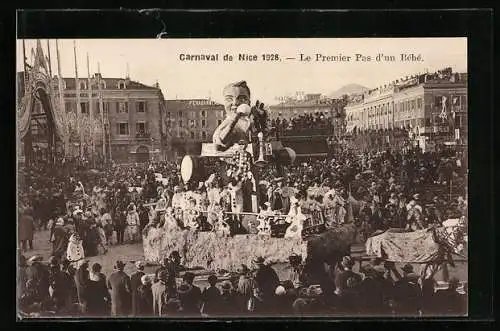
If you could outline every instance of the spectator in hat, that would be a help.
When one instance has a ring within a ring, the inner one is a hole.
[[[148,275],[143,275],[141,278],[141,284],[137,289],[136,316],[153,316],[153,297],[151,285],[152,283],[152,278]]]
[[[99,252],[98,253],[98,248],[101,243],[101,237],[99,233],[99,228],[98,228],[94,218],[90,218],[88,221],[88,229],[86,241],[87,241],[87,245],[86,247],[87,251],[86,256],[90,257],[91,256],[97,256]]]
[[[19,217],[18,224],[18,239],[20,244],[20,248],[24,251],[28,250],[27,249],[27,243],[30,250],[33,250],[33,237],[35,229],[35,223],[32,214],[32,208],[24,208],[24,209]]]
[[[106,285],[106,276],[101,272],[102,266],[98,263],[94,263],[89,274],[89,278],[87,292],[87,313],[91,316],[103,316],[109,314],[108,309],[108,305],[110,302],[110,295]]]
[[[186,272],[183,277],[183,281],[177,289],[177,293],[179,294],[179,299],[181,303],[182,309],[184,315],[192,316],[196,316],[200,314],[201,302],[201,291],[199,287],[193,285],[193,283],[195,276],[192,272]]]
[[[153,316],[161,316],[166,314],[166,308],[165,306],[169,299],[168,287],[167,286],[168,272],[165,270],[160,270],[158,273],[158,281],[151,286],[153,301]]]
[[[254,281],[255,282],[254,291],[256,290],[261,301],[260,308],[261,310],[266,311],[270,310],[273,305],[274,292],[280,281],[278,276],[276,272],[270,265],[266,265],[263,257],[259,256],[254,259],[253,262],[257,267],[257,271],[255,272]]]
[[[130,310],[131,293],[131,289],[130,278],[124,271],[125,264],[122,261],[118,260],[115,265],[116,271],[108,277],[107,286],[110,291],[111,295],[111,316],[127,316]]]
[[[124,242],[125,235],[125,231],[127,224],[126,220],[127,216],[127,211],[125,211],[125,207],[128,205],[123,206],[123,204],[121,204],[116,206],[114,214],[112,217],[113,225],[114,230],[116,231],[117,239],[117,244],[123,244]]]
[[[164,257],[161,261],[160,263],[160,267],[156,269],[155,274],[155,278],[154,276],[153,282],[155,282],[159,281],[159,274],[161,271],[165,271],[168,272],[168,268],[167,267],[169,263],[169,259],[168,257]]]
[[[340,268],[337,268],[334,282],[335,284],[335,289],[334,293],[340,298],[340,303],[346,310],[351,311],[356,307],[355,303],[357,300],[357,295],[358,287],[362,279],[361,275],[357,273],[352,270],[355,262],[350,256],[344,256],[340,264]]]
[[[220,298],[221,294],[219,290],[216,285],[218,281],[217,275],[209,275],[208,280],[209,286],[204,289],[201,295],[201,300],[202,304],[201,313],[208,316],[215,315],[217,312]]]
[[[52,256],[56,257],[57,259],[61,259],[65,254],[68,243],[69,235],[65,228],[64,229],[65,222],[63,218],[60,217],[56,220],[53,231],[52,252]]]
[[[304,267],[302,263],[302,255],[293,254],[289,256],[290,269],[290,273],[288,279],[292,282],[295,289],[297,289],[305,285],[306,281],[306,275],[305,277]]]
[[[384,277],[385,269],[381,263],[374,265],[369,265],[362,269],[365,276],[359,285],[358,289],[360,298],[362,298],[360,307],[360,311],[365,314],[373,314],[378,315],[386,313],[386,305],[385,298],[389,296],[386,279]]]
[[[218,314],[225,316],[230,316],[234,315],[238,313],[238,304],[235,295],[233,291],[232,284],[228,281],[224,281],[221,285],[221,295],[219,301]]]
[[[26,270],[26,275],[27,281],[31,281],[35,289],[37,295],[37,299],[41,302],[45,300],[49,297],[49,272],[47,266],[42,264],[43,257],[39,254],[35,254],[27,260],[28,266]]]
[[[263,296],[270,297],[274,294],[275,289],[279,284],[279,278],[276,272],[270,265],[266,265],[264,257],[258,256],[252,262],[257,266],[257,270],[254,278],[255,282],[255,286],[261,291]]]
[[[251,273],[249,269],[246,265],[242,264],[240,268],[238,268],[238,272],[239,276],[236,289],[238,304],[239,308],[242,313],[246,312],[248,307],[247,306],[249,301],[253,294],[254,282]]]
[[[82,308],[83,312],[86,312],[87,298],[87,291],[89,279],[88,261],[84,259],[78,262],[79,265],[74,276],[74,280],[76,285],[78,301]]]
[[[66,294],[65,282],[65,278],[58,261],[54,256],[51,256],[48,261],[49,273],[49,292],[53,306],[58,310],[62,309],[64,306]]]
[[[413,266],[407,262],[402,268],[403,276],[395,282],[394,289],[394,298],[397,308],[398,314],[409,315],[416,315],[422,307],[422,296],[420,287],[418,283],[420,278],[414,272]]]
[[[142,284],[141,279],[145,274],[144,271],[144,263],[141,261],[136,261],[135,263],[136,271],[130,275],[131,290],[132,310],[132,315],[136,317],[137,309],[137,299],[138,301],[137,292],[138,287]]]
[[[176,290],[176,283],[175,279],[179,276],[180,271],[184,269],[182,265],[181,264],[181,259],[180,255],[178,251],[172,251],[167,262],[166,267],[168,274],[167,285],[169,289],[169,293],[173,296],[175,296]]]

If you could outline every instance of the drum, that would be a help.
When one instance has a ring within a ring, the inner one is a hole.
[[[198,179],[202,178],[201,171],[202,171],[199,158],[191,155],[185,155],[182,160],[180,168],[181,177],[185,184],[191,181],[194,182],[198,181]]]

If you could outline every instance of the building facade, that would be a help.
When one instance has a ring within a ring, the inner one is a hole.
[[[150,86],[125,78],[106,78],[96,73],[91,79],[85,78],[79,78],[80,107],[77,106],[78,98],[75,78],[63,78],[63,85],[64,107],[67,114],[76,114],[78,107],[80,111],[80,117],[75,119],[80,125],[85,124],[83,139],[87,154],[91,150],[101,157],[116,163],[126,163],[143,162],[163,159],[162,146],[162,138],[164,131],[163,119],[165,110],[165,101],[159,85]],[[70,136],[70,144],[75,150],[73,154],[77,153],[81,139],[77,133]],[[54,84],[57,91],[57,77]]]
[[[457,140],[463,143],[467,143],[467,75],[463,73],[453,73],[450,67],[433,74],[427,74],[417,75],[393,82],[382,87],[370,90],[351,101],[346,107],[346,126],[348,132],[359,130],[374,130],[400,128],[409,129],[414,135],[447,140]]]
[[[198,149],[205,142],[212,142],[212,135],[218,125],[220,125],[225,117],[225,110],[223,105],[208,99],[186,99],[182,100],[166,100],[166,111],[165,122],[167,142],[170,157],[177,157],[189,152],[193,149]]]
[[[344,108],[347,103],[345,99],[336,99],[326,98],[319,94],[297,94],[296,98],[287,98],[278,104],[269,106],[269,120],[285,120],[289,122],[294,118],[298,118],[305,115],[316,115],[320,116],[332,124],[333,132],[328,132],[329,135],[341,132],[344,128],[345,110]]]

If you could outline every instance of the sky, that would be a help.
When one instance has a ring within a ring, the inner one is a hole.
[[[258,99],[268,104],[278,103],[278,97],[293,96],[296,92],[328,94],[348,84],[354,83],[373,88],[403,77],[425,72],[432,72],[450,66],[456,72],[467,72],[467,38],[380,38],[302,39],[298,38],[286,39],[249,39],[59,39],[61,72],[63,77],[75,77],[74,44],[76,48],[79,77],[87,77],[87,57],[88,53],[91,74],[98,71],[98,64],[103,77],[125,77],[128,69],[130,79],[149,85],[158,82],[166,99],[210,98],[221,103],[223,87],[232,82],[246,80],[251,90],[253,102]],[[181,54],[219,54],[218,62],[202,61],[180,61]],[[56,40],[45,40],[40,41],[45,54],[50,44],[52,73],[57,75]],[[17,70],[22,72],[22,40],[17,40]],[[32,63],[31,50],[36,48],[36,40],[25,40],[28,63]],[[258,61],[238,61],[238,54],[257,55]],[[282,61],[263,61],[262,54],[278,54]],[[377,54],[393,55],[396,61],[377,61]],[[401,54],[412,54],[421,56],[413,61],[401,61]],[[343,56],[342,61],[327,61],[326,56]],[[233,54],[233,61],[222,61],[225,54]],[[310,57],[310,61],[300,61],[300,54]],[[356,62],[356,54],[361,55]],[[350,55],[350,61],[344,60]]]

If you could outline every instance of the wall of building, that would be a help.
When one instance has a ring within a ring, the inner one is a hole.
[[[93,90],[89,101],[89,90],[80,90],[80,103],[85,105],[80,108],[86,112],[82,115],[89,119],[91,107],[94,120],[94,140],[96,147],[95,152],[102,155],[102,144],[103,138],[99,96],[101,92],[105,123],[109,120],[110,136],[105,135],[106,149],[108,149],[108,143],[111,142],[111,159],[117,163],[135,163],[137,159],[136,150],[142,151],[146,150],[152,155],[161,155],[163,108],[164,100],[160,89],[151,87],[137,87],[133,89],[120,89],[108,87],[99,91]],[[74,113],[77,108],[76,90],[64,90],[64,99],[66,111]],[[139,135],[138,128],[138,123],[144,123],[145,134]],[[128,132],[119,132],[120,123],[126,124]],[[143,112],[138,111],[141,103]],[[106,150],[106,156],[109,157],[109,150]]]
[[[360,129],[370,129],[411,128],[415,134],[438,136],[442,135],[449,139],[453,130],[458,127],[461,137],[467,137],[467,90],[466,81],[441,80],[419,81],[414,78],[415,82],[401,86],[395,85],[386,88],[385,92],[378,90],[374,92],[365,94],[362,102],[351,103],[346,106],[346,118],[348,131],[352,131],[356,127]],[[440,103],[443,96],[447,98],[447,112],[455,111],[455,120],[440,124],[439,114],[442,110]]]
[[[171,145],[172,154],[182,154],[190,144],[198,144],[204,142],[211,142],[213,133],[219,124],[224,120],[225,116],[224,106],[208,99],[189,99],[185,100],[166,100],[166,107],[165,124],[169,139],[168,144]]]

